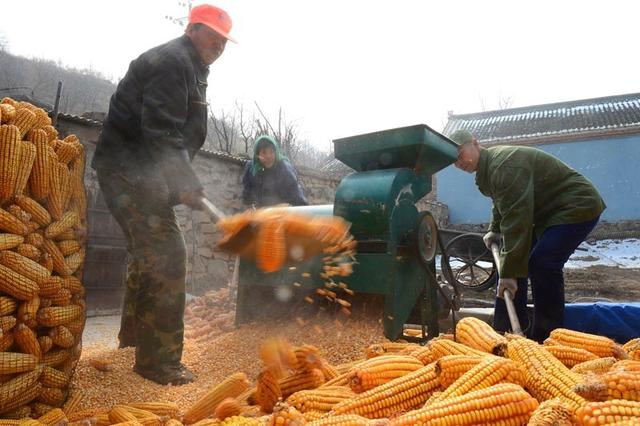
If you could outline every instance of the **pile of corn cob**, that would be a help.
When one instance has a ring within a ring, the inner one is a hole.
[[[211,339],[223,333],[234,329],[234,320],[235,316],[233,303],[228,287],[216,290],[212,290],[199,297],[194,299],[187,303],[184,316],[185,330],[185,338],[198,340]]]
[[[518,336],[497,334],[488,324],[474,318],[465,318],[458,322],[455,335],[443,335],[422,346],[413,343],[387,342],[366,347],[362,358],[347,364],[331,366],[315,346],[309,345],[292,346],[284,339],[270,339],[264,342],[258,354],[263,368],[253,385],[241,372],[232,374],[209,390],[183,412],[174,403],[154,402],[125,404],[84,412],[69,413],[65,419],[76,424],[94,424],[101,426],[126,422],[126,426],[191,424],[201,426],[226,425],[306,425],[313,426],[352,425],[356,426],[407,425],[640,425],[640,338],[621,346],[607,338],[558,328],[543,345]],[[32,421],[34,426],[52,423],[46,418]],[[57,419],[65,413],[59,411]]]
[[[38,417],[57,407],[65,406],[68,411],[79,401],[76,394],[69,399],[69,383],[81,350],[81,338],[85,316],[84,290],[81,281],[85,252],[84,243],[86,232],[86,196],[83,182],[85,162],[84,148],[73,134],[60,141],[47,112],[28,103],[5,98],[0,103],[0,418]]]

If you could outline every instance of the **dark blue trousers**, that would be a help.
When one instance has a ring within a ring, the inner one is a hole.
[[[547,228],[540,238],[533,237],[529,261],[529,278],[518,278],[518,290],[515,295],[514,303],[522,329],[527,331],[528,337],[541,343],[547,338],[552,330],[563,326],[564,320],[564,288],[563,267],[571,255],[598,223],[599,217],[589,221],[573,224],[556,225]],[[510,331],[511,327],[504,300],[496,297],[494,316],[494,328],[500,332]],[[531,286],[534,308],[533,323],[529,324],[526,306],[529,279]]]

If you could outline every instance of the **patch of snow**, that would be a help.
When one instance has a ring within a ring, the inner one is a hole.
[[[620,240],[602,240],[593,246],[583,242],[578,248],[586,250],[576,250],[565,265],[565,268],[582,268],[599,265],[606,266],[616,266],[622,268],[640,268],[640,240],[635,238]]]

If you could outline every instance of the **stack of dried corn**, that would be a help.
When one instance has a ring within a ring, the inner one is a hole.
[[[185,328],[185,338],[198,340],[211,339],[222,333],[233,330],[235,314],[233,301],[228,288],[221,288],[223,289],[209,291],[203,295],[188,302],[186,307],[184,316]]]
[[[84,325],[84,291],[81,281],[85,253],[84,240],[86,233],[86,196],[83,182],[85,162],[84,148],[73,134],[61,140],[46,112],[28,103],[5,98],[0,103],[0,418],[37,417],[65,404],[69,391],[68,386],[81,350],[81,336]],[[74,396],[65,409],[70,410],[77,401]]]

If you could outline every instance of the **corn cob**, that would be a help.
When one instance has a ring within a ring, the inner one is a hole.
[[[260,426],[266,424],[266,422],[262,422],[257,419],[238,416],[232,416],[219,423],[219,426]],[[201,426],[207,426],[206,424]],[[196,425],[191,425],[194,426]]]
[[[433,397],[430,401],[431,404],[447,399],[463,395],[472,391],[483,389],[499,383],[507,382],[516,384],[522,386],[525,384],[525,376],[520,366],[511,360],[499,357],[488,357],[478,364],[474,366],[461,376],[441,393],[437,397]]]
[[[56,237],[54,240],[60,242],[60,241],[77,239],[78,235],[75,233],[73,229],[68,229]]]
[[[80,315],[80,316],[66,324],[65,326],[76,338],[77,341],[81,336],[84,329],[85,321],[86,319],[84,314]]]
[[[62,214],[68,210],[69,201],[70,201],[73,190],[71,178],[71,173],[69,169],[65,164],[59,163],[58,167],[60,175],[61,195],[61,200]]]
[[[63,256],[65,256],[65,257],[77,252],[81,249],[81,246],[79,242],[75,240],[63,240],[65,241],[60,241],[58,244],[59,249]]]
[[[0,316],[8,315],[9,314],[13,313],[16,309],[17,305],[15,300],[11,298],[2,296],[0,296]]]
[[[53,306],[67,306],[71,304],[71,300],[72,296],[69,290],[62,287],[57,293],[50,296],[48,298],[51,302]]]
[[[615,400],[601,402],[589,402],[578,408],[574,417],[575,424],[579,426],[606,425],[611,425],[617,422],[633,419],[635,417],[640,417],[640,402],[635,401]]]
[[[631,340],[623,345],[623,349],[628,355],[630,359],[640,361],[640,338],[636,338]]]
[[[46,252],[50,255],[53,262],[53,270],[63,277],[66,277],[72,274],[68,267],[62,254],[53,240],[45,239],[43,247],[45,252]]]
[[[29,418],[27,419],[23,419],[19,422],[19,426],[45,426],[37,420]]]
[[[17,316],[19,320],[27,325],[32,328],[36,328],[35,320],[37,312],[40,307],[41,302],[39,297],[35,295],[35,297],[28,301],[21,303],[18,309]]]
[[[434,361],[433,359],[431,348],[428,346],[419,346],[416,348],[411,348],[405,352],[409,355],[416,358],[424,365],[426,365]],[[400,353],[405,353],[404,351]]]
[[[640,360],[620,360],[622,361],[617,361],[611,368],[611,370],[630,371],[640,372]]]
[[[73,346],[75,342],[75,339],[72,333],[65,327],[61,325],[50,329],[48,333],[52,340],[54,344],[63,348],[68,348]]]
[[[18,106],[18,102],[10,97],[4,97],[0,102],[0,103],[5,104],[7,104],[12,106],[15,108],[19,107]]]
[[[17,109],[15,118],[12,122],[12,125],[16,126],[19,130],[20,140],[33,128],[36,122],[36,116],[33,112],[26,108]]]
[[[31,245],[39,249],[43,246],[44,241],[43,236],[39,233],[35,232],[27,235],[24,240],[24,243],[27,244]]]
[[[11,334],[2,334],[0,337],[0,352],[4,352],[9,350],[13,346],[15,338],[14,337],[13,333],[9,333]]]
[[[79,389],[71,389],[68,396],[67,400],[63,406],[62,409],[68,416],[72,414],[77,412],[77,408],[84,397],[84,392]]]
[[[50,297],[55,295],[59,293],[62,288],[63,278],[56,276],[51,276],[46,280],[45,280],[39,284],[39,296],[44,297]]]
[[[298,391],[309,389],[314,389],[322,385],[325,381],[323,373],[318,369],[313,369],[310,371],[303,371],[292,374],[279,380],[279,385],[282,393],[282,397],[286,399],[290,395]]]
[[[436,339],[429,342],[427,346],[430,347],[432,359],[435,361],[443,356],[450,355],[463,355],[484,356],[488,356],[487,353],[447,339]]]
[[[19,300],[31,300],[38,294],[39,288],[37,283],[30,279],[0,264],[0,291],[8,294]]]
[[[607,372],[618,361],[613,357],[608,357],[604,358],[597,358],[593,360],[580,363],[572,367],[571,370],[576,373],[581,374],[589,374],[587,373],[601,374]]]
[[[286,402],[293,406],[298,410],[303,413],[311,411],[322,412],[328,412],[337,404],[343,401],[351,398],[355,396],[354,392],[349,387],[341,386],[332,386],[309,390],[305,390],[294,393],[287,398]]]
[[[75,212],[65,212],[59,220],[52,223],[47,227],[44,234],[45,238],[53,239],[68,229],[78,224],[79,218]]]
[[[51,125],[44,125],[41,130],[43,130],[47,136],[47,143],[54,140],[58,138],[58,131]]]
[[[16,204],[12,204],[7,207],[6,210],[12,215],[28,226],[29,222],[31,218],[31,215],[24,211],[18,206]]]
[[[30,416],[31,414],[31,408],[28,406],[23,406],[13,410],[3,413],[3,418],[6,419],[13,419],[17,420],[25,418]]]
[[[49,278],[50,274],[48,270],[32,260],[16,252],[4,250],[0,252],[0,264],[5,266],[11,269],[17,273],[39,284]]]
[[[137,421],[137,418],[132,414],[126,410],[124,406],[120,406],[116,405],[108,414],[109,420],[112,423],[118,423],[130,421]]]
[[[51,255],[45,251],[42,256],[39,262],[38,262],[41,266],[45,267],[51,274],[53,271],[53,259]]]
[[[28,182],[36,156],[36,148],[34,144],[24,140],[21,144],[21,153],[19,161],[19,168],[16,177],[16,182],[14,190],[14,195],[20,195],[24,192]]]
[[[365,355],[367,359],[387,354],[388,353],[394,353],[401,352],[409,348],[417,348],[421,346],[414,344],[410,343],[398,342],[383,342],[381,343],[373,344],[369,346],[365,349]]]
[[[72,254],[65,258],[65,262],[69,270],[74,273],[81,267],[84,262],[85,254],[85,249],[80,249],[79,251]]]
[[[46,134],[35,132],[30,139],[33,143],[36,149],[36,154],[34,163],[32,168],[32,172],[29,178],[29,187],[33,196],[37,200],[45,200],[50,194],[51,175],[53,170],[51,169],[53,162],[50,155],[55,154],[48,144],[48,138]]]
[[[270,413],[278,400],[282,395],[281,389],[279,385],[278,376],[271,368],[267,368],[258,375],[256,391],[254,396],[257,403],[264,412]]]
[[[562,345],[584,349],[600,357],[608,357],[612,356],[618,359],[625,359],[629,357],[619,344],[617,344],[612,340],[606,337],[560,328],[553,330],[550,334],[550,338]]]
[[[36,120],[34,125],[34,129],[35,128],[39,129],[46,126],[50,126],[52,124],[52,120],[51,119],[48,115],[46,111],[45,111],[41,108],[34,108],[30,110],[36,115]]]
[[[67,305],[69,306],[52,307],[40,309],[37,313],[37,320],[40,325],[48,327],[54,327],[65,324],[80,316],[83,312],[82,306],[74,305]]]
[[[531,415],[538,406],[538,402],[519,386],[511,383],[503,383],[439,402],[417,410],[410,411],[391,421],[390,426],[408,426],[446,424],[459,426],[470,425],[508,425],[519,426],[526,423]]]
[[[446,389],[448,387],[460,377],[475,366],[481,363],[484,359],[484,357],[464,355],[448,355],[442,357],[436,362],[435,367],[436,373],[442,387]]]
[[[47,210],[55,220],[60,219],[63,213],[63,173],[62,169],[67,167],[63,164],[58,163],[57,156],[49,150],[50,158],[50,162],[49,166],[51,169],[49,173],[49,196],[47,200]]]
[[[18,394],[13,398],[4,400],[2,405],[0,403],[0,414],[13,410],[17,408],[25,405],[29,403],[36,398],[39,393],[42,386],[40,383],[36,382],[35,384],[29,387],[24,391]]]
[[[500,356],[503,356],[506,350],[507,341],[505,337],[495,332],[491,326],[482,320],[472,317],[465,317],[456,323],[456,340],[461,343],[478,350]]]
[[[547,350],[569,368],[586,361],[591,361],[599,358],[592,353],[584,349],[571,347],[560,345],[555,345],[551,346],[544,346]]]
[[[275,272],[283,266],[287,257],[287,252],[285,236],[285,230],[283,221],[276,218],[277,219],[265,221],[259,229],[256,239],[256,249],[257,265],[263,272],[270,273]]]
[[[284,339],[278,338],[271,338],[265,340],[260,347],[260,357],[265,367],[271,370],[272,373],[275,374],[278,379],[282,377],[286,369],[295,365],[296,361],[296,356],[290,343]]]
[[[414,372],[393,380],[375,388],[360,394],[353,398],[342,402],[334,406],[332,413],[336,415],[343,414],[357,414],[371,419],[389,417],[392,413],[413,408],[422,404],[430,397],[433,392],[439,390],[439,383],[435,371],[435,364],[430,364]]]
[[[43,386],[41,390],[36,399],[40,402],[50,405],[54,407],[58,407],[62,405],[65,401],[66,393],[62,389],[56,388],[45,387]]]
[[[557,397],[574,409],[585,403],[584,399],[574,392],[572,388],[581,380],[581,376],[571,371],[552,355],[542,346],[528,339],[515,339],[508,342],[508,357],[522,366],[526,372],[526,386],[530,393],[540,401]]]
[[[183,423],[175,419],[170,419],[165,422],[164,426],[183,426]]]
[[[0,385],[0,411],[2,411],[6,408],[3,402],[13,400],[20,397],[19,396],[37,383],[43,371],[43,367],[39,366],[30,371],[19,375]]]
[[[20,133],[19,129],[13,125],[2,125],[0,128],[0,182],[3,182],[0,186],[0,204],[6,202],[14,195],[16,182],[18,171],[20,167],[19,163],[21,155],[22,145]]]
[[[234,398],[224,398],[216,407],[214,413],[214,417],[220,420],[223,420],[229,417],[238,415],[242,412],[242,408],[239,401]]]
[[[6,333],[10,330],[16,325],[17,321],[15,317],[13,316],[4,316],[0,317],[0,332],[5,333]]]
[[[295,348],[293,350],[295,357],[295,364],[291,367],[295,370],[309,370],[314,368],[318,368],[319,360],[320,356],[318,348],[312,345],[308,344],[303,345]]]
[[[28,227],[24,223],[14,216],[5,210],[0,207],[0,229],[10,233],[19,235],[24,236],[28,234]]]
[[[327,413],[316,411],[308,411],[304,413],[303,414],[303,415],[307,423],[307,424],[314,421],[324,417],[329,418],[326,414]],[[367,421],[370,419],[362,418]]]
[[[14,248],[18,246],[24,242],[24,237],[20,235],[2,233],[0,236],[0,250],[5,250]]]
[[[162,417],[148,411],[135,408],[128,405],[124,405],[123,407],[126,411],[135,416],[138,422],[145,426],[163,426],[166,419],[168,418]]]
[[[17,253],[33,261],[39,260],[41,256],[40,250],[36,247],[30,244],[20,244],[16,249]]]
[[[63,141],[57,147],[55,151],[58,157],[58,161],[61,163],[68,164],[73,160],[80,154],[76,144],[71,143]]]
[[[34,402],[31,404],[32,414],[35,417],[40,417],[47,413],[55,408],[50,405],[39,402]]]
[[[43,355],[35,333],[28,327],[24,324],[18,324],[13,334],[15,339],[16,343],[22,352],[33,355],[37,360],[41,359]]]
[[[52,347],[53,346],[53,342],[49,336],[39,336],[37,340],[40,345],[41,349],[41,352],[44,354],[48,352]]]
[[[373,358],[353,368],[350,373],[349,380],[349,385],[354,392],[359,393],[366,391],[389,381],[417,370],[425,366],[419,360],[411,356],[401,355],[387,355]]]
[[[0,103],[0,122],[3,124],[7,123],[11,123],[15,118],[16,110],[14,106],[10,104],[2,103]]]
[[[325,416],[307,423],[307,426],[384,426],[388,425],[388,420],[384,419],[378,419],[372,420],[358,415],[350,414],[344,414],[346,415],[329,416]]]
[[[68,423],[68,420],[64,412],[59,408],[55,408],[44,415],[38,418],[39,422],[46,425],[54,426]]]
[[[69,384],[71,379],[71,375],[67,373],[57,369],[50,367],[45,367],[41,378],[41,382],[43,386],[56,388],[66,388]]]
[[[249,387],[249,383],[244,373],[235,373],[228,377],[210,390],[195,403],[184,415],[184,421],[187,423],[194,423],[213,414],[215,408],[219,402],[228,397],[235,397],[239,395]]]
[[[272,415],[268,418],[267,426],[274,426],[278,425],[289,426],[297,426],[301,424],[305,424],[306,422],[303,415],[297,410],[293,407],[286,403],[280,402],[275,405]]]
[[[579,395],[589,401],[601,401],[617,399],[622,399],[636,401],[640,401],[640,372],[617,370],[613,370],[600,375],[595,375],[587,376],[583,382],[574,386],[574,391]]]

